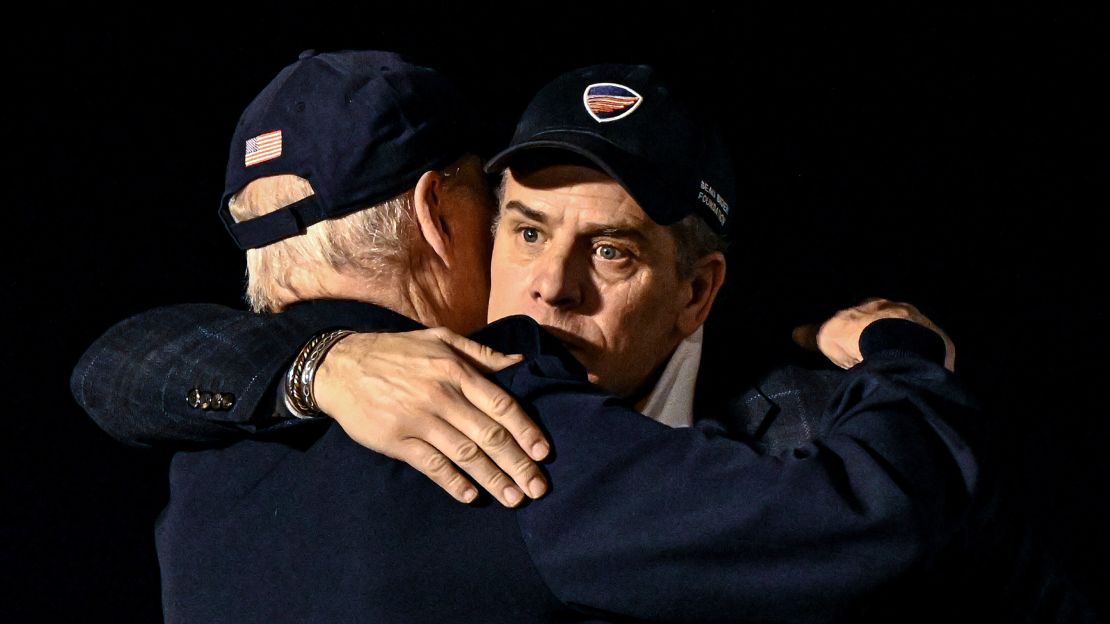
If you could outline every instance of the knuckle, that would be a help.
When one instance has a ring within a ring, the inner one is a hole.
[[[445,360],[444,368],[451,375],[452,379],[459,379],[466,374],[467,370],[463,363],[455,357],[450,357]]]
[[[423,461],[426,471],[430,474],[441,474],[450,469],[451,463],[445,456],[437,452],[427,454]]]
[[[539,473],[534,464],[528,457],[523,457],[513,464],[513,470],[515,474],[527,477],[540,474]]]
[[[492,416],[504,417],[509,415],[515,406],[514,400],[506,393],[498,391],[493,393],[489,401],[489,405],[492,412]]]
[[[484,455],[480,448],[472,441],[468,440],[458,445],[455,449],[455,458],[458,463],[463,464],[471,464],[481,459]]]
[[[437,327],[432,330],[435,338],[445,345],[449,347],[460,349],[464,348],[468,340],[464,337],[457,334],[445,327]]]
[[[499,425],[495,425],[489,427],[482,432],[482,445],[488,448],[497,449],[504,448],[512,442],[513,438],[507,429]]]
[[[446,378],[456,380],[462,377],[464,370],[458,359],[452,355],[443,355],[445,356],[435,358],[433,361],[434,368],[442,375]]]
[[[500,354],[488,346],[479,344],[477,350],[479,359],[484,362],[493,362],[499,359]]]
[[[514,437],[524,440],[530,445],[544,441],[545,437],[540,431],[529,423],[527,423],[520,427],[519,431]]]
[[[460,494],[468,483],[466,479],[457,471],[452,471],[442,479],[444,484]]]
[[[456,399],[458,395],[457,391],[454,387],[447,383],[434,383],[428,390],[428,395],[431,405],[442,406]]]
[[[482,356],[486,359],[493,361],[499,361],[508,357],[506,354],[491,347],[478,343],[482,351]]]
[[[356,432],[367,437],[371,436],[384,439],[395,439],[402,440],[407,438],[407,429],[408,419],[403,418],[394,406],[385,405],[373,411],[365,410],[360,410],[356,413],[347,415],[346,419],[340,416],[335,418],[343,429],[350,434]]]
[[[484,481],[483,485],[489,490],[494,491],[499,491],[505,486],[509,485],[510,481],[506,474],[500,471],[493,471]]]

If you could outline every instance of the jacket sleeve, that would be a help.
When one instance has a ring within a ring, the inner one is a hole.
[[[540,573],[554,593],[568,603],[651,621],[822,621],[834,619],[890,583],[929,566],[959,530],[978,487],[978,463],[956,426],[976,413],[975,404],[944,369],[904,337],[905,326],[871,340],[863,362],[849,372],[820,421],[821,433],[811,442],[778,456],[761,455],[746,445],[697,428],[669,429],[645,418],[614,399],[583,389],[568,393],[568,383],[553,381],[555,367],[539,358],[513,377],[510,388],[533,406],[553,442],[553,459],[547,465],[553,490],[517,513],[522,533]]]
[[[90,346],[77,363],[69,381],[73,397],[101,428],[117,439],[134,446],[205,444],[221,444],[262,429],[295,424],[275,399],[277,383],[302,345],[315,333],[327,328],[304,310],[278,314],[257,314],[213,304],[184,304],[150,310],[116,324]],[[222,404],[197,405],[186,398],[191,392],[223,397]]]

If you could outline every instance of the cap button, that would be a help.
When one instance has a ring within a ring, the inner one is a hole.
[[[298,56],[298,60],[306,59],[314,56],[317,54],[315,49],[308,49],[301,52]]]

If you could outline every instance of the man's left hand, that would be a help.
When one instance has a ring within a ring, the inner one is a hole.
[[[859,340],[863,331],[870,323],[883,318],[901,318],[925,326],[940,335],[945,345],[945,368],[954,372],[955,347],[948,335],[911,304],[878,298],[869,298],[856,306],[839,311],[819,327],[815,325],[807,325],[796,328],[793,333],[793,340],[802,347],[820,351],[839,367],[847,369],[861,362],[863,357],[860,351]]]

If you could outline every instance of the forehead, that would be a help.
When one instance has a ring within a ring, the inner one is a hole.
[[[660,229],[621,185],[604,173],[591,168],[575,165],[556,165],[523,172],[508,169],[505,174],[501,207],[503,211],[538,213],[546,220],[559,221],[571,220],[648,230]]]

